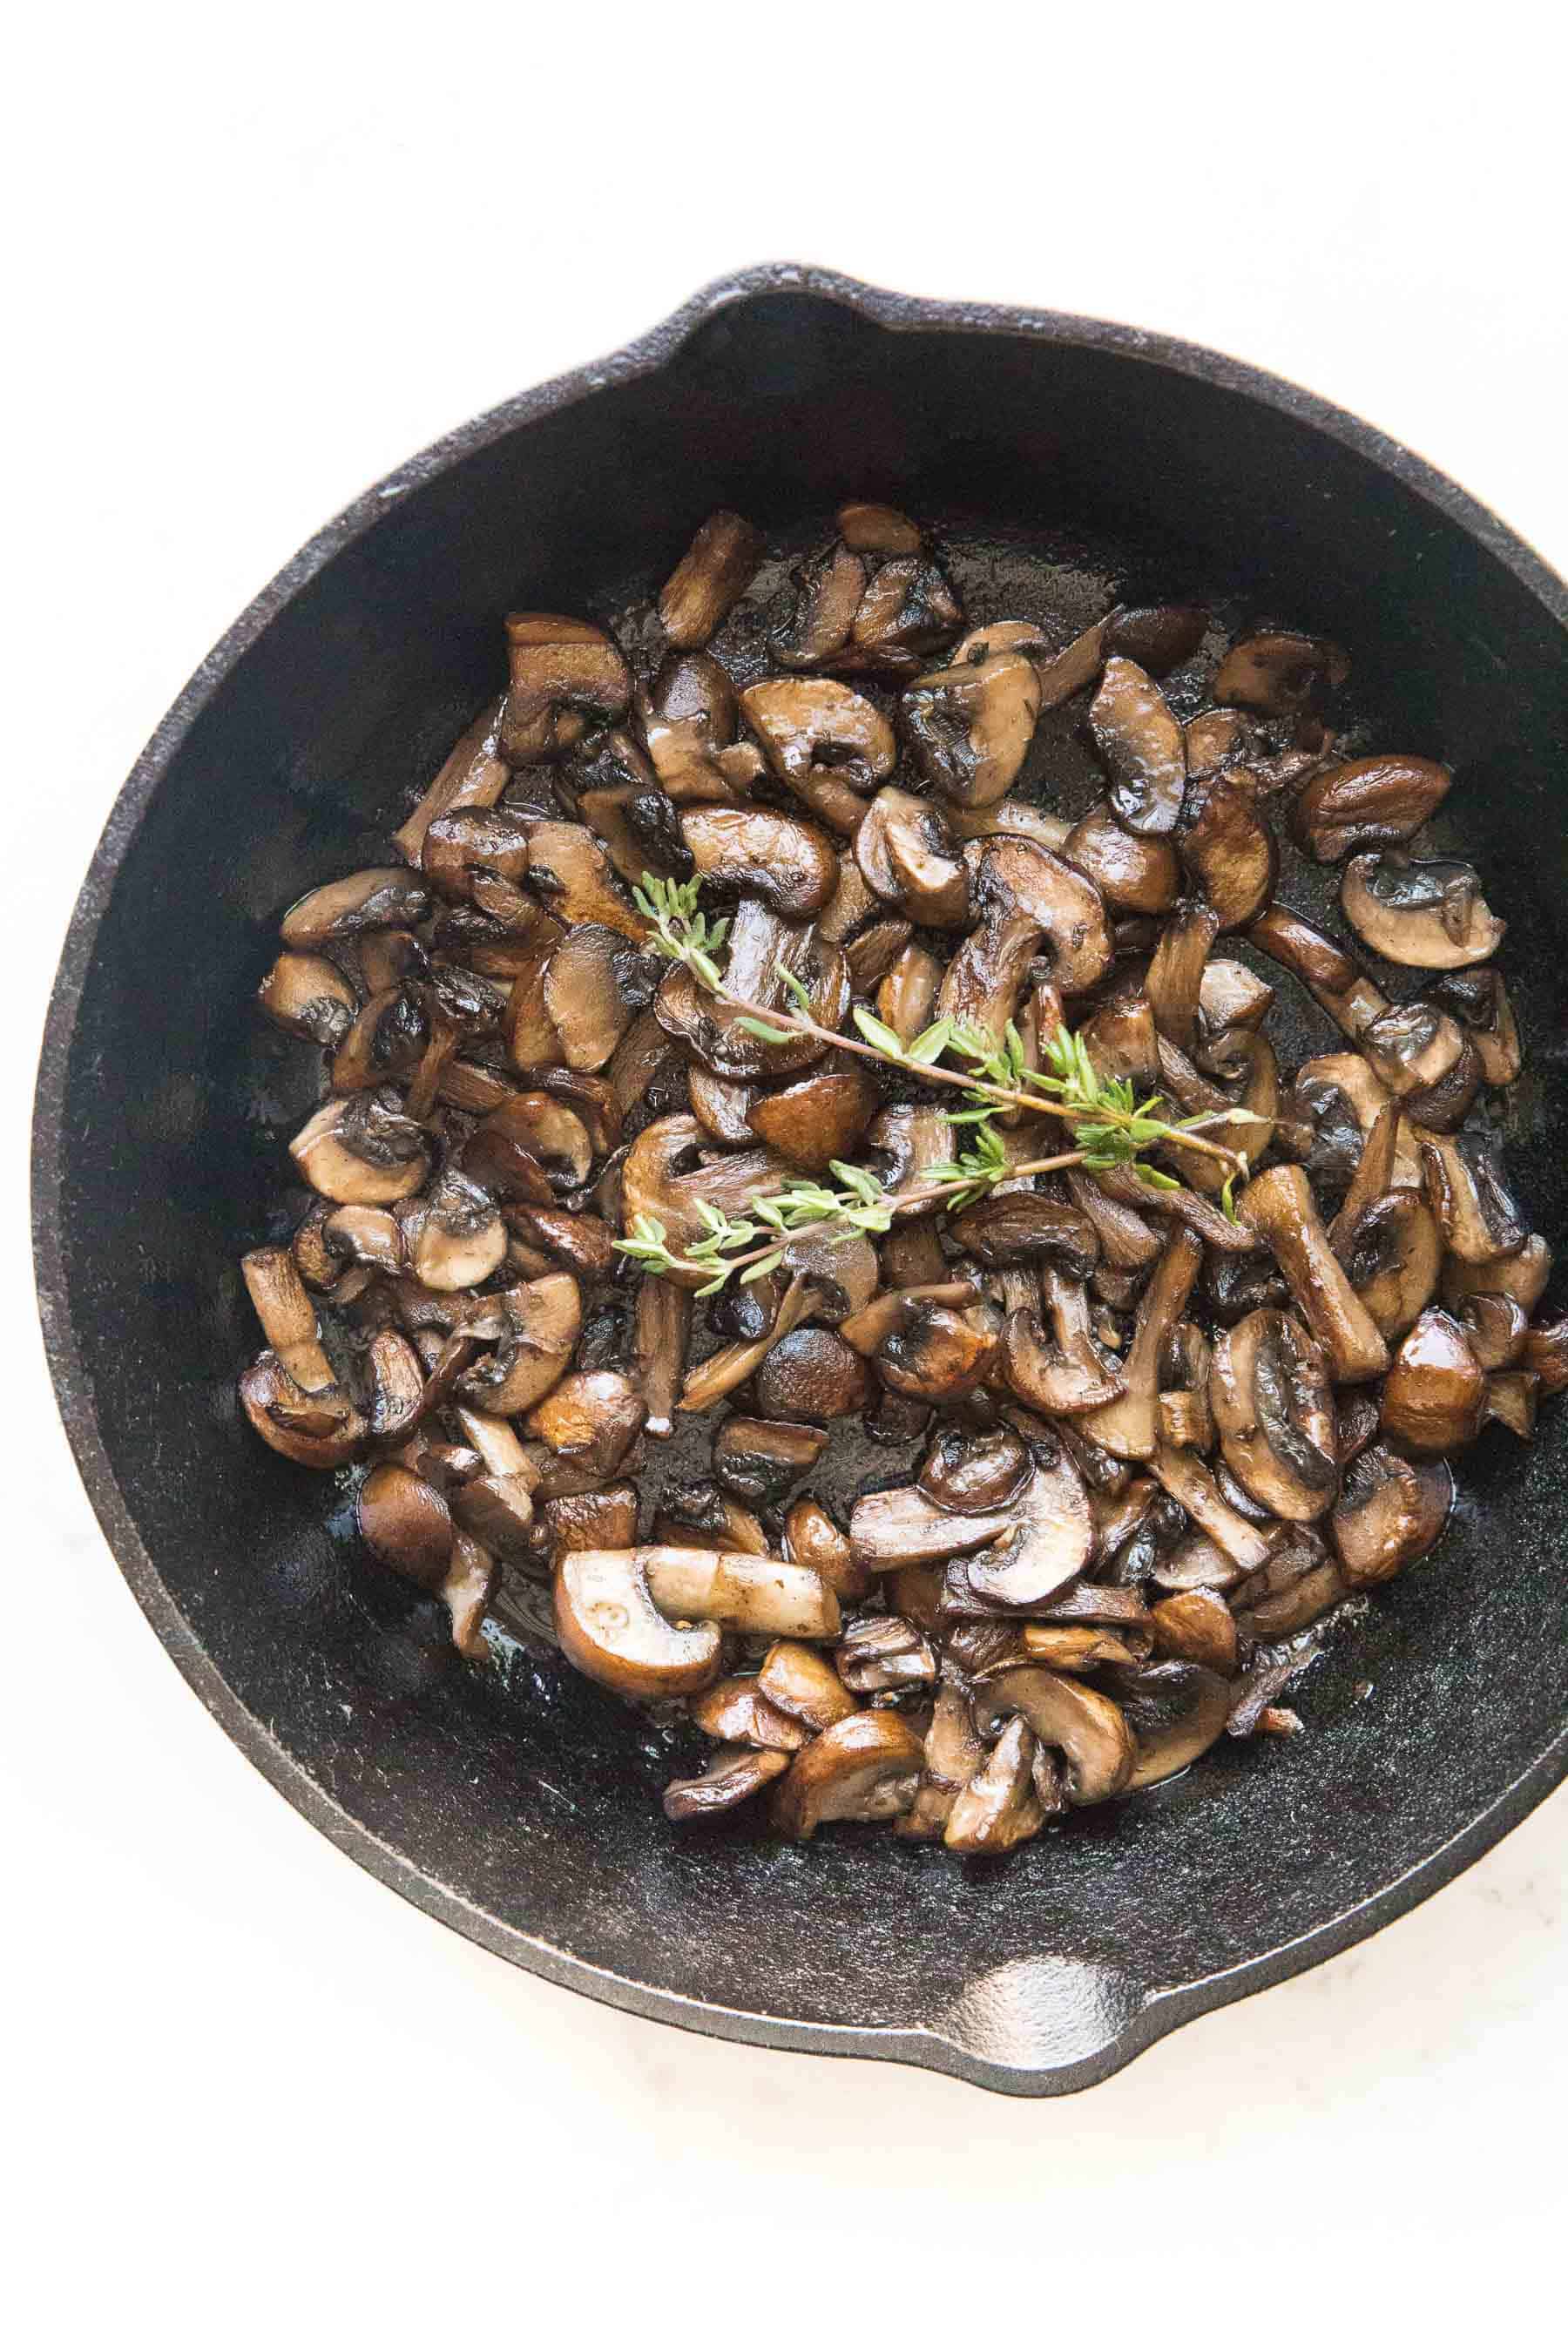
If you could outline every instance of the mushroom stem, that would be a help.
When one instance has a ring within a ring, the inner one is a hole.
[[[317,1318],[289,1248],[270,1248],[247,1252],[240,1263],[247,1288],[270,1348],[296,1387],[310,1395],[339,1387],[337,1377],[321,1344]]]
[[[488,1473],[497,1475],[509,1475],[520,1472],[531,1477],[534,1468],[510,1422],[458,1402],[454,1409],[455,1417],[468,1444],[481,1456]]]

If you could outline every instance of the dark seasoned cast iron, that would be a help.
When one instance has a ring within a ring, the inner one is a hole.
[[[1315,1671],[1303,1701],[1311,1738],[1226,1749],[1163,1792],[1076,1820],[998,1867],[853,1831],[795,1850],[734,1832],[675,1832],[657,1812],[658,1741],[612,1700],[520,1652],[508,1676],[465,1670],[438,1644],[431,1606],[363,1559],[327,1486],[261,1450],[237,1419],[232,1381],[256,1340],[234,1267],[237,1245],[282,1230],[279,1139],[304,1113],[308,1060],[260,1036],[248,1003],[283,906],[322,876],[366,861],[497,676],[498,614],[518,603],[571,612],[662,577],[710,507],[731,502],[778,532],[849,493],[888,497],[923,514],[1013,524],[1043,551],[1142,590],[1201,593],[1327,632],[1353,648],[1363,709],[1380,745],[1449,758],[1459,772],[1452,829],[1512,925],[1503,956],[1531,1053],[1509,1153],[1531,1218],[1563,1250],[1568,1152],[1563,1076],[1568,919],[1568,590],[1492,517],[1402,448],[1298,389],[1189,345],[1068,316],[916,301],[781,265],[721,282],[618,356],[522,396],[417,457],[312,541],[248,611],[182,694],[120,796],[76,910],[47,1024],[36,1127],[36,1243],[44,1320],[63,1413],[93,1502],[127,1578],[184,1674],[256,1764],[346,1851],[434,1915],[528,1969],[643,2014],[746,2041],[922,2063],[999,2090],[1052,2094],[1092,2084],[1184,2020],[1300,1969],[1401,1913],[1489,1847],[1563,1777],[1568,1754],[1568,1414],[1550,1410],[1532,1452],[1495,1431],[1464,1463],[1462,1515],[1435,1558],[1379,1597],[1361,1643]]]

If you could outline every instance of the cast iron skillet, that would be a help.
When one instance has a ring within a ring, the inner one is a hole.
[[[1491,516],[1400,446],[1298,389],[1187,344],[1075,317],[908,299],[795,266],[767,266],[710,288],[641,341],[467,425],[363,498],[298,555],[208,657],[159,730],[116,804],[76,909],[47,1024],[36,1123],[36,1238],[43,1319],[63,1414],[100,1521],[141,1603],[187,1678],[252,1760],[319,1826],[390,1885],[502,1956],[622,2008],[742,2041],[919,2063],[1004,2092],[1061,2093],[1097,2082],[1176,2024],[1333,1953],[1406,1909],[1491,1845],[1563,1777],[1568,1754],[1568,1415],[1549,1412],[1533,1452],[1496,1433],[1464,1461],[1462,1516],[1433,1559],[1381,1595],[1354,1655],[1314,1673],[1310,1739],[1232,1745],[1163,1791],[1089,1816],[996,1866],[852,1830],[789,1850],[739,1834],[673,1832],[657,1812],[658,1766],[636,1721],[603,1694],[523,1658],[508,1682],[461,1667],[438,1643],[431,1605],[365,1560],[323,1486],[257,1445],[236,1414],[234,1372],[257,1343],[234,1269],[237,1246],[279,1229],[279,1139],[304,1112],[304,1062],[265,1040],[248,1005],[282,907],[321,876],[367,861],[497,677],[498,615],[510,605],[590,609],[610,583],[661,578],[711,506],[731,502],[776,530],[850,493],[1016,524],[1162,593],[1220,594],[1348,643],[1379,743],[1453,761],[1457,834],[1511,922],[1505,963],[1532,1055],[1508,1149],[1530,1214],[1562,1251],[1568,1176],[1563,979],[1568,961],[1568,589]]]

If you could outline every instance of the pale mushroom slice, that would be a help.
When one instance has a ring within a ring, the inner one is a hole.
[[[744,517],[721,508],[708,518],[660,592],[658,603],[658,617],[671,644],[680,649],[705,646],[748,589],[763,558],[763,537]]]
[[[1154,1454],[1159,1439],[1160,1366],[1172,1331],[1184,1312],[1203,1258],[1202,1244],[1185,1226],[1174,1227],[1140,1300],[1134,1334],[1121,1367],[1122,1391],[1119,1396],[1083,1413],[1080,1424],[1087,1436],[1120,1459],[1148,1460]]]
[[[563,1273],[546,1275],[514,1286],[501,1296],[504,1321],[500,1343],[461,1377],[458,1393],[480,1410],[503,1418],[528,1411],[566,1373],[582,1330],[582,1300],[578,1284],[571,1275]]]
[[[1234,1695],[1229,1680],[1205,1665],[1185,1660],[1170,1660],[1110,1671],[1108,1677],[1135,1746],[1134,1762],[1123,1785],[1127,1793],[1157,1784],[1184,1770],[1219,1739],[1230,1718]]]
[[[1132,835],[1158,835],[1173,834],[1180,817],[1187,776],[1183,730],[1155,683],[1137,663],[1119,655],[1107,660],[1089,713],[1089,729],[1109,779],[1110,804],[1119,822]]]
[[[1338,1491],[1337,1433],[1328,1362],[1315,1339],[1293,1315],[1261,1308],[1216,1338],[1213,1352],[1209,1395],[1226,1463],[1249,1496],[1279,1519],[1311,1521],[1331,1507]]]
[[[1452,773],[1436,761],[1407,755],[1379,755],[1335,764],[1310,779],[1297,796],[1290,812],[1290,829],[1300,846],[1321,863],[1337,863],[1352,853],[1405,844],[1437,811],[1451,787]]]
[[[945,1826],[944,1843],[950,1851],[966,1854],[1003,1854],[1037,1833],[1047,1817],[1035,1785],[1036,1737],[1020,1716],[1012,1718],[977,1771],[953,1801]]]
[[[400,1100],[392,1089],[381,1088],[328,1099],[289,1144],[289,1151],[305,1182],[328,1200],[344,1205],[385,1206],[418,1192],[429,1171],[427,1139],[422,1129],[405,1116]]]
[[[1472,866],[1454,859],[1413,860],[1394,851],[1374,851],[1357,856],[1347,866],[1341,887],[1341,906],[1346,920],[1368,947],[1389,961],[1425,969],[1450,971],[1485,961],[1500,946],[1507,926],[1491,913],[1482,894],[1479,877]]]
[[[625,1696],[640,1699],[670,1699],[700,1690],[718,1678],[724,1638],[719,1622],[675,1623],[659,1605],[650,1589],[647,1550],[629,1549],[568,1552],[556,1565],[553,1584],[555,1633],[567,1658],[587,1677]]]
[[[427,1288],[443,1291],[467,1291],[488,1280],[500,1266],[506,1255],[507,1230],[489,1192],[456,1168],[446,1169],[426,1194],[402,1221],[410,1270]]]
[[[1029,750],[1040,710],[1039,681],[1033,663],[1020,653],[998,653],[979,663],[963,662],[918,678],[901,698],[900,719],[919,768],[932,790],[966,807],[989,807],[1004,797],[1016,779]]]
[[[1449,1253],[1468,1266],[1504,1258],[1524,1245],[1528,1231],[1507,1183],[1496,1141],[1488,1132],[1468,1130],[1453,1135],[1418,1132],[1426,1193]]]
[[[1011,1523],[1005,1533],[963,1561],[963,1586],[984,1604],[1015,1612],[1044,1606],[1085,1571],[1095,1548],[1094,1522],[1082,1477],[1066,1446],[1037,1443],[1033,1475],[1010,1509]]]
[[[1511,1085],[1520,1076],[1523,1059],[1518,1029],[1503,978],[1493,967],[1450,972],[1434,983],[1428,992],[1431,1003],[1459,1024],[1476,1051],[1484,1086],[1497,1087]]]
[[[775,1789],[773,1803],[773,1824],[784,1836],[802,1841],[810,1839],[822,1823],[837,1820],[876,1821],[890,1819],[908,1810],[913,1801],[924,1759],[921,1742],[896,1712],[868,1709],[857,1712],[822,1732],[795,1756]]]
[[[981,1679],[976,1698],[977,1713],[994,1724],[1015,1715],[1024,1720],[1037,1741],[1066,1758],[1066,1794],[1072,1806],[1100,1803],[1120,1793],[1129,1784],[1137,1754],[1126,1717],[1114,1701],[1089,1685],[1038,1665],[1009,1665]]]

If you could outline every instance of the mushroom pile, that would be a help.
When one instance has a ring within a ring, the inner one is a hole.
[[[1454,1496],[1448,1458],[1494,1422],[1528,1439],[1540,1399],[1568,1386],[1568,1318],[1538,1316],[1552,1255],[1516,1203],[1499,1154],[1497,1093],[1519,1077],[1521,1048],[1494,953],[1505,931],[1469,866],[1411,847],[1451,785],[1429,758],[1366,752],[1335,724],[1348,662],[1337,646],[1272,626],[1225,641],[1203,610],[1117,605],[1083,628],[965,614],[952,561],[903,513],[856,501],[818,550],[789,568],[737,514],[712,515],[653,604],[616,628],[533,611],[506,618],[509,684],[458,743],[379,864],[317,887],[288,911],[260,1006],[324,1057],[323,1100],[289,1147],[309,1202],[288,1244],[250,1250],[242,1269],[267,1344],[238,1386],[256,1434],[304,1468],[349,1474],[368,1553],[444,1603],[458,1652],[478,1663],[511,1595],[583,1675],[712,1746],[664,1798],[674,1822],[725,1813],[766,1789],[773,1827],[800,1840],[833,1820],[879,1822],[964,1854],[1002,1854],[1060,1815],[1169,1779],[1222,1738],[1300,1730],[1285,1695],[1367,1592],[1432,1549]],[[1039,1068],[1045,1040],[1075,1029],[1093,1068],[1189,1118],[1221,1112],[1247,1176],[1233,1202],[1215,1160],[1168,1139],[1156,1177],[1128,1164],[1011,1176],[1063,1130],[1019,1106],[998,1113],[1000,1167],[946,1207],[897,1199],[955,1153],[955,1097],[854,1045],[857,1013],[903,1046],[946,1021]],[[894,1212],[884,1226],[786,1234],[757,1279],[711,1286],[681,1254],[793,1182],[865,1169]],[[647,883],[699,883],[727,924],[725,988],[754,1007],[808,1007],[813,1035],[748,1022],[656,949]],[[1053,813],[1047,714],[1098,762],[1098,794],[1074,816]],[[1285,870],[1337,867],[1343,940],[1279,901]],[[1282,1071],[1268,1024],[1279,1009],[1327,1014],[1333,1046]],[[656,1230],[679,1263],[649,1271],[619,1241]]]

